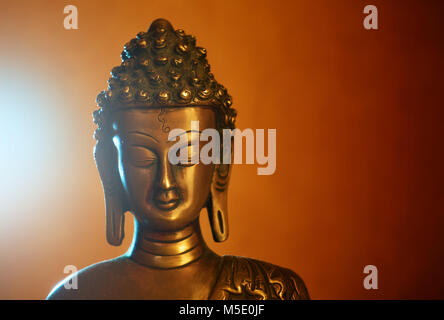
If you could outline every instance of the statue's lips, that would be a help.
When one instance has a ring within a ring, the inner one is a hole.
[[[168,202],[158,200],[156,201],[156,205],[159,209],[164,210],[166,211],[175,209],[178,205],[179,204],[179,200],[177,199],[173,199],[175,200],[166,201]]]
[[[180,201],[180,197],[178,191],[175,189],[170,189],[168,190],[163,190],[155,195],[154,199],[153,199],[155,204],[160,210],[164,210],[167,211],[172,210],[177,207]]]

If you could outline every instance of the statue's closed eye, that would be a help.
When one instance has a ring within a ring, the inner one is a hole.
[[[127,149],[127,153],[128,161],[133,165],[139,167],[143,167],[145,168],[151,166],[157,159],[155,153],[150,150],[146,147],[142,146],[131,146]]]

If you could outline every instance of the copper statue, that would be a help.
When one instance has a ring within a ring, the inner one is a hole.
[[[181,30],[174,30],[171,24],[162,18],[154,21],[147,32],[142,32],[124,46],[121,65],[112,69],[107,90],[100,93],[97,99],[99,110],[94,112],[94,120],[98,127],[96,131],[95,159],[101,178],[105,196],[107,240],[111,245],[119,246],[124,236],[124,212],[129,211],[136,217],[133,243],[125,255],[87,267],[77,273],[78,290],[65,289],[63,280],[49,295],[49,299],[308,299],[309,295],[301,278],[291,270],[249,258],[233,256],[220,256],[208,248],[201,234],[199,216],[201,209],[206,207],[214,240],[220,243],[228,238],[227,205],[227,193],[230,174],[230,164],[184,164],[172,165],[168,160],[168,150],[173,142],[167,140],[171,128],[183,128],[189,132],[191,120],[199,120],[200,128],[231,129],[235,127],[236,111],[231,107],[232,101],[225,88],[215,80],[206,58],[206,50],[195,45],[195,38]]]

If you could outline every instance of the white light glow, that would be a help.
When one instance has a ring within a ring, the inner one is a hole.
[[[52,99],[45,94],[45,88],[40,80],[35,78],[30,74],[12,67],[0,66],[3,72],[0,78],[0,194],[2,210],[9,213],[21,210],[39,199],[45,191],[45,187],[51,175],[51,166],[53,162],[54,150],[54,138],[55,132],[51,131],[53,119],[48,106]]]

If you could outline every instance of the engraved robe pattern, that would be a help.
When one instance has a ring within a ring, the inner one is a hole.
[[[276,266],[272,264],[261,261],[243,257],[231,256],[222,256],[221,269],[214,288],[209,298],[211,300],[290,300],[309,299],[309,295],[304,283],[300,277],[292,271],[288,269]]]

